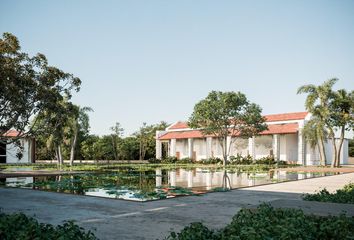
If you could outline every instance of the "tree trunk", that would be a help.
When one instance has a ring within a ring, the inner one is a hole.
[[[117,147],[117,142],[115,136],[112,136],[112,140],[113,152],[115,160],[118,160]]]
[[[341,131],[340,140],[337,153],[337,162],[336,167],[339,167],[340,166],[341,150],[343,145],[345,132],[345,128],[346,127],[342,126]]]
[[[64,162],[63,161],[61,150],[61,146],[59,144],[58,147],[58,154],[60,165],[63,165]]]
[[[57,146],[56,148],[55,146],[55,156],[57,160],[57,164],[60,165],[61,164],[59,155],[58,150]]]
[[[319,137],[318,142],[319,151],[320,155],[320,165],[324,166],[326,165],[326,161],[327,161],[325,152],[324,143],[323,137]]]
[[[75,151],[77,140],[77,135],[78,135],[77,131],[75,131],[74,138],[71,146],[70,159],[70,166],[73,166],[74,162]]]
[[[143,150],[143,146],[142,141],[140,141],[140,145],[139,148],[140,146],[139,153],[139,160],[143,160],[143,156],[142,152]]]
[[[227,137],[224,137],[223,141],[224,149],[224,157],[223,166],[225,167],[226,165],[228,156],[227,151]]]
[[[332,156],[332,160],[331,167],[336,167],[337,163],[337,149],[335,139],[335,135],[332,129],[331,128],[330,133],[332,143],[333,151]]]

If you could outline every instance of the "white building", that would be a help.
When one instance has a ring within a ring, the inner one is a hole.
[[[255,159],[273,155],[276,160],[283,160],[288,162],[306,165],[319,165],[320,159],[318,149],[311,148],[302,135],[301,130],[307,121],[312,117],[308,112],[297,112],[295,113],[289,113],[268,115],[264,116],[268,125],[268,129],[257,136],[247,139],[237,137],[229,136],[227,140],[232,143],[230,146],[230,156],[235,156],[239,154],[243,156],[251,155]],[[168,156],[174,156],[179,159],[188,157],[196,161],[213,157],[217,157],[222,158],[222,149],[217,138],[209,136],[203,136],[201,131],[189,128],[186,122],[176,122],[170,126],[164,131],[158,131],[156,134],[156,158],[162,158],[163,144],[166,146]],[[341,164],[348,164],[348,140],[345,138],[341,152]],[[332,148],[330,140],[325,145],[326,155],[329,162],[332,160]]]
[[[35,161],[35,139],[33,138],[29,138],[25,137],[20,139],[20,143],[23,148],[22,154],[22,158],[20,160],[17,156],[18,151],[18,147],[16,146],[12,143],[5,143],[6,139],[10,139],[18,136],[18,132],[14,130],[10,130],[1,138],[0,145],[0,163],[34,163]]]

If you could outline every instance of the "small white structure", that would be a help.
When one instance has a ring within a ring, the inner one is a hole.
[[[21,145],[23,148],[22,154],[22,158],[20,160],[17,156],[18,151],[18,147],[14,145],[16,144],[10,143],[5,143],[5,141],[1,141],[0,144],[0,163],[34,163],[35,161],[35,138],[24,137],[19,140]],[[18,136],[18,132],[14,130],[9,130],[2,138],[2,140],[6,139],[10,139]]]
[[[307,121],[312,117],[308,112],[297,112],[295,113],[289,113],[268,115],[264,116],[269,129],[256,136],[248,139],[231,136],[226,140],[233,143],[230,146],[230,156],[235,156],[238,154],[245,156],[249,155],[256,159],[268,156],[274,156],[275,160],[280,160],[303,165],[319,165],[320,159],[318,149],[311,148],[302,135],[301,131]],[[188,157],[196,161],[213,157],[217,157],[222,158],[222,149],[217,138],[210,136],[204,136],[201,131],[189,128],[186,122],[176,122],[170,126],[164,131],[156,131],[156,158],[162,158],[162,153],[163,143],[167,143],[167,155],[176,157],[179,159]],[[341,152],[341,164],[348,164],[348,140],[345,138]],[[327,159],[331,162],[331,157],[332,147],[329,139],[325,146]]]

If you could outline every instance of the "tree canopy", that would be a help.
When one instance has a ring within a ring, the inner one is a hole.
[[[223,151],[224,164],[225,166],[229,153],[227,149],[231,148],[227,144],[227,136],[237,136],[243,138],[248,138],[254,136],[267,129],[264,118],[261,114],[262,111],[260,106],[254,103],[251,103],[243,93],[239,92],[229,92],[211,91],[207,97],[196,104],[193,112],[189,119],[188,125],[193,128],[198,129],[205,135],[211,135],[218,138]],[[237,138],[233,138],[230,142],[230,145]]]
[[[54,111],[62,109],[62,103],[64,100],[69,101],[73,92],[79,91],[81,82],[80,79],[55,67],[49,65],[46,56],[39,53],[32,57],[21,51],[20,44],[16,36],[5,32],[0,40],[0,129],[0,139],[9,129],[14,129],[19,132],[19,136],[34,134],[34,129],[29,127],[30,123],[34,116],[49,111]]]

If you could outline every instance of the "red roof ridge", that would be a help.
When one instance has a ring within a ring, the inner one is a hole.
[[[264,115],[262,116],[266,118],[266,122],[289,121],[294,120],[298,120],[305,119],[306,115],[307,117],[308,112],[288,112],[290,113],[271,114]],[[177,122],[169,126],[168,129],[169,130],[184,129],[189,128],[188,123],[185,121],[177,121]]]

